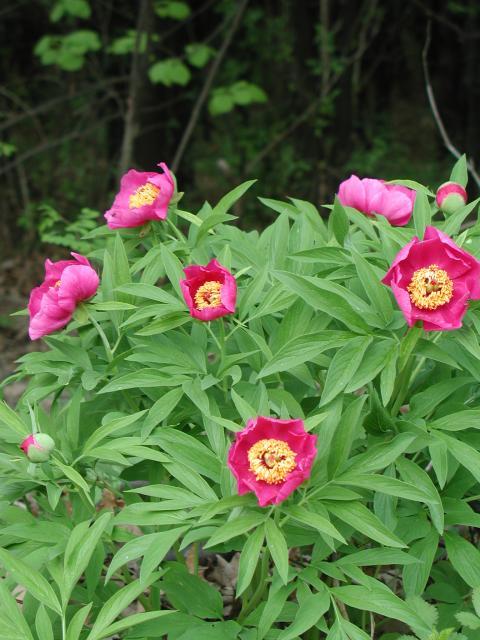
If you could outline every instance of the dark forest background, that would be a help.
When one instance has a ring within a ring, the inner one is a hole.
[[[331,200],[339,182],[351,173],[384,178],[414,178],[434,188],[448,177],[453,158],[445,146],[428,100],[422,53],[427,61],[431,84],[439,112],[452,143],[473,161],[480,156],[480,5],[477,0],[295,0],[2,0],[0,7],[0,247],[2,268],[8,282],[31,284],[29,264],[56,252],[49,244],[81,247],[80,235],[93,226],[116,192],[119,177],[129,166],[151,171],[162,159],[176,171],[180,189],[187,191],[181,208],[194,210],[206,199],[212,201],[244,179],[259,177],[256,194],[277,198],[296,196],[320,205]],[[261,226],[271,214],[252,198],[237,212],[243,226]],[[19,261],[23,269],[12,277],[9,269]]]

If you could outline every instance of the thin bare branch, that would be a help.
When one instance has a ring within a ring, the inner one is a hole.
[[[458,160],[462,155],[452,142],[447,132],[440,114],[430,80],[428,65],[428,53],[431,42],[431,21],[429,21],[427,27],[427,31],[425,43],[422,53],[422,61],[427,95],[432,114],[444,144],[448,151]],[[476,171],[473,162],[467,159],[467,167],[478,188],[480,189],[480,176]]]
[[[189,121],[185,129],[172,163],[172,168],[174,172],[177,170],[186,148],[197,123],[202,108],[208,96],[214,80],[227,51],[232,41],[234,35],[241,21],[242,16],[248,3],[248,0],[241,0],[238,5],[229,29],[219,50],[208,72],[205,82],[192,111]]]

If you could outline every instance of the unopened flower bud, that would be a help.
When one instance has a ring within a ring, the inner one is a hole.
[[[463,186],[455,182],[450,181],[442,184],[438,189],[436,195],[436,202],[439,209],[445,213],[450,215],[462,207],[467,203],[467,192]]]
[[[21,443],[20,447],[24,452],[30,461],[36,463],[46,462],[50,457],[51,453],[55,447],[55,442],[50,436],[44,433],[38,433],[29,436]]]

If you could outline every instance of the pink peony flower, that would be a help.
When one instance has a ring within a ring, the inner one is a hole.
[[[467,300],[472,299],[480,299],[480,261],[454,243],[452,239],[436,228],[428,226],[421,242],[416,236],[397,255],[391,267],[381,282],[390,286],[409,326],[413,326],[417,320],[422,320],[425,331],[450,330],[462,327],[462,319],[467,309]]]
[[[416,195],[415,191],[399,185],[387,184],[381,180],[368,178],[360,179],[353,174],[349,179],[342,182],[339,188],[338,196],[342,205],[353,207],[367,215],[379,214],[387,218],[393,226],[403,226],[407,224],[412,214]]]
[[[186,303],[193,317],[203,321],[209,321],[235,312],[237,289],[236,281],[232,274],[214,258],[206,266],[192,265],[184,269],[186,279],[180,281],[180,285]]]
[[[55,447],[55,441],[47,434],[40,433],[33,435],[31,435],[24,439],[20,446],[20,447],[31,462],[44,462],[48,460],[52,451]]]
[[[113,205],[105,214],[109,228],[113,229],[135,227],[140,226],[151,220],[164,220],[167,216],[169,203],[174,193],[174,181],[166,164],[161,162],[159,165],[165,173],[149,172],[139,172],[133,169],[128,171],[121,179],[120,192],[116,195]]]
[[[28,307],[30,317],[29,328],[30,339],[34,340],[62,328],[68,324],[79,302],[89,299],[96,293],[99,283],[98,275],[85,257],[72,252],[73,260],[64,260],[52,263],[48,258],[45,263],[45,278],[42,284],[31,291]]]
[[[449,181],[442,184],[438,189],[436,195],[436,205],[445,213],[452,214],[467,203],[468,196],[464,187],[458,183]]]
[[[306,479],[310,476],[312,465],[317,452],[316,446],[317,436],[308,434],[301,419],[283,420],[260,416],[248,421],[246,428],[236,434],[236,439],[229,451],[228,464],[237,481],[239,496],[252,491],[256,494],[260,506],[281,503]]]

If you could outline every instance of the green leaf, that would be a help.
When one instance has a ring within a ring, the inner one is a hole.
[[[159,61],[154,64],[149,68],[148,73],[151,82],[155,84],[160,83],[168,87],[176,84],[183,86],[187,85],[191,78],[191,73],[187,66],[178,58],[170,58],[165,60]]]
[[[164,577],[162,583],[162,589],[166,592],[168,599],[172,606],[191,615],[206,618],[221,618],[223,611],[223,601],[219,592],[212,586],[197,576],[189,574],[186,567],[177,563],[172,563]]]
[[[42,640],[54,640],[53,631],[51,621],[45,608],[43,605],[39,605],[35,619],[35,627],[38,637]]]
[[[352,502],[348,502],[344,503],[331,501],[325,504],[328,510],[335,516],[366,536],[386,546],[401,548],[407,546],[396,536],[371,512],[362,503]]]
[[[392,340],[377,340],[368,348],[361,364],[345,388],[346,393],[353,392],[361,388],[376,377],[380,371],[382,371],[388,365],[392,351],[395,351],[396,343]]]
[[[343,246],[346,237],[348,233],[349,225],[349,221],[344,209],[337,196],[335,196],[334,204],[328,220],[328,227],[331,235],[333,235],[339,244]]]
[[[365,452],[351,459],[351,463],[348,472],[368,473],[385,468],[397,460],[398,457],[411,445],[416,437],[410,433],[403,433],[398,435],[388,442],[382,442],[372,446]]]
[[[63,602],[66,607],[71,593],[76,584],[86,569],[101,537],[110,521],[112,516],[112,513],[104,513],[90,526],[90,522],[86,521],[81,523],[74,528],[71,534],[65,551],[64,562],[64,573],[62,595]]]
[[[215,546],[232,538],[243,534],[264,522],[266,515],[258,512],[252,512],[229,521],[218,528],[214,535],[210,537],[210,538],[204,548]]]
[[[475,612],[479,617],[480,615],[480,587],[476,588],[474,588],[472,592],[472,602]]]
[[[262,612],[258,626],[258,635],[256,640],[263,640],[275,621],[279,616],[283,608],[290,593],[294,588],[294,584],[290,584],[289,586],[271,587],[265,606]]]
[[[186,46],[185,50],[189,64],[198,68],[202,68],[207,64],[211,57],[215,56],[215,51],[210,47],[203,43],[193,43]]]
[[[386,182],[386,184],[391,184],[403,186],[418,192],[421,192],[428,196],[433,197],[436,195],[426,187],[420,183],[416,181],[407,179],[406,180],[400,179],[391,180]]]
[[[480,618],[470,612],[460,612],[455,614],[455,616],[462,626],[466,627],[472,630],[480,629]]]
[[[393,308],[391,298],[386,287],[381,282],[377,272],[368,261],[355,251],[352,251],[352,256],[354,260],[356,268],[359,278],[366,293],[373,306],[383,319],[386,324],[390,322],[393,314]]]
[[[368,586],[358,585],[335,587],[331,589],[331,593],[347,605],[357,609],[363,610],[372,611],[386,617],[388,619],[397,619],[414,628],[428,633],[430,630],[421,617],[401,599],[394,594],[384,585],[370,578],[368,581]]]
[[[131,310],[136,308],[135,306],[129,303],[117,301],[107,301],[109,302],[95,303],[93,307],[95,311],[107,311],[105,312],[114,311]]]
[[[250,419],[257,415],[257,411],[232,388],[230,393],[233,401],[238,412],[242,419],[246,423]]]
[[[179,282],[185,277],[183,270],[183,266],[175,254],[164,244],[162,244],[161,251],[161,255],[167,276],[180,299],[183,300],[183,296],[181,290]]]
[[[332,443],[328,460],[328,471],[329,477],[334,477],[338,471],[343,465],[346,462],[359,428],[360,417],[367,395],[358,397],[349,405],[343,415],[338,427],[333,435]]]
[[[423,239],[425,228],[430,224],[431,218],[431,210],[429,201],[426,195],[421,192],[417,192],[413,212],[413,219],[417,236],[421,240]]]
[[[215,481],[219,481],[222,468],[220,462],[213,452],[205,445],[197,439],[177,429],[165,427],[158,431],[155,435],[150,438],[151,442],[157,444],[176,461]]]
[[[444,527],[444,511],[440,496],[435,486],[427,472],[422,469],[416,464],[407,458],[399,458],[396,462],[397,468],[402,476],[403,480],[413,485],[427,496],[427,505],[429,509],[432,521],[438,532],[442,535]]]
[[[394,346],[391,350],[390,354],[385,364],[380,376],[380,389],[382,400],[385,407],[388,404],[393,392],[396,380],[397,361],[399,356],[399,350],[398,346]]]
[[[476,547],[456,533],[452,532],[443,534],[449,559],[454,568],[465,582],[472,588],[476,588],[480,587],[480,552]]]
[[[66,638],[65,640],[79,640],[81,632],[92,607],[93,603],[89,603],[77,611],[70,621],[67,631]]]
[[[316,625],[322,616],[327,612],[330,607],[330,597],[327,589],[325,587],[321,592],[308,595],[301,601],[293,622],[286,629],[282,630],[278,636],[278,640],[294,640]]]
[[[52,464],[58,467],[66,477],[70,479],[80,490],[90,504],[94,507],[92,499],[90,495],[90,487],[79,473],[72,467],[64,464],[56,458],[52,458]]]
[[[292,339],[285,342],[261,370],[258,375],[259,378],[274,374],[275,373],[290,370],[299,364],[313,360],[321,353],[329,349],[344,345],[348,341],[354,336],[350,332],[332,331],[324,331],[305,335],[297,336]]]
[[[33,640],[33,636],[30,630],[23,614],[16,600],[12,595],[6,585],[6,580],[1,579],[0,582],[0,590],[1,610],[3,615],[7,617],[9,621],[14,628],[18,636],[18,640]]]
[[[273,274],[286,288],[299,296],[313,308],[321,311],[334,318],[338,319],[350,329],[359,333],[369,332],[370,328],[367,324],[362,316],[364,312],[365,303],[363,303],[362,308],[357,310],[352,303],[356,301],[353,293],[350,297],[350,302],[336,291],[341,291],[342,287],[337,288],[333,287],[333,283],[329,283],[318,278],[311,278],[307,276],[301,276],[286,272],[275,271]],[[348,297],[349,293],[345,291],[345,296]]]
[[[180,0],[159,0],[154,4],[155,12],[159,17],[177,20],[184,20],[190,16],[191,12],[189,5],[187,3]]]
[[[450,454],[463,466],[470,471],[470,472],[479,483],[480,481],[480,453],[475,449],[469,445],[461,441],[447,435],[440,431],[434,433],[434,441],[440,440],[445,443]]]
[[[146,368],[133,371],[115,378],[96,393],[101,394],[122,390],[155,387],[176,387],[189,379],[186,375],[170,375],[153,368]]]
[[[147,411],[143,410],[130,415],[119,417],[121,418],[116,418],[105,423],[97,429],[94,432],[85,442],[83,450],[83,455],[88,455],[86,454],[103,440],[114,433],[125,428],[138,421]]]
[[[347,543],[344,538],[337,529],[328,519],[317,513],[301,506],[293,505],[283,509],[284,512],[295,520],[305,525],[312,527],[320,532],[338,540],[343,543]]]
[[[443,416],[429,423],[429,427],[433,429],[439,429],[449,431],[456,431],[468,429],[480,429],[480,409],[466,409],[466,410]],[[453,379],[448,381],[452,387],[452,393],[459,388],[468,382],[472,383],[472,379],[460,379],[461,383],[463,380],[463,385]]]
[[[180,387],[166,393],[153,404],[149,411],[142,428],[142,437],[147,437],[153,429],[160,425],[161,422],[166,419],[175,408],[183,395],[183,389]]]
[[[381,566],[394,564],[405,565],[417,564],[421,562],[419,559],[398,549],[391,549],[379,547],[377,548],[366,549],[345,555],[334,563],[339,566],[352,564],[358,566]]]
[[[332,360],[327,373],[325,384],[320,405],[324,405],[330,402],[340,393],[344,390],[346,386],[354,375],[361,363],[364,355],[372,340],[371,336],[359,336],[352,339],[345,345],[337,351]]]
[[[189,527],[180,527],[170,530],[153,534],[150,539],[150,543],[145,552],[140,571],[140,581],[146,581],[152,573],[163,560],[169,551],[182,533],[186,531]]]
[[[31,433],[31,429],[23,422],[13,409],[12,409],[2,400],[0,403],[0,421],[6,426],[23,438],[24,438]]]
[[[31,566],[27,564],[4,549],[0,547],[0,563],[9,571],[16,582],[21,585],[36,599],[57,613],[61,614],[61,607],[57,597],[52,587],[42,575]]]
[[[110,625],[103,630],[99,638],[110,638],[115,636],[120,632],[124,630],[148,621],[157,619],[164,616],[173,614],[175,612],[171,610],[165,610],[161,611],[148,611],[130,615]],[[158,630],[162,625],[156,625]]]
[[[223,196],[215,207],[212,211],[212,215],[223,214],[227,213],[232,206],[244,195],[257,180],[255,179],[246,181],[239,185]]]
[[[241,552],[238,574],[236,593],[237,598],[241,595],[250,584],[258,562],[264,540],[264,532],[262,528],[258,527],[251,536],[249,536]]]
[[[456,182],[460,184],[464,187],[466,187],[468,182],[468,172],[466,156],[464,153],[457,161],[452,169],[450,176],[450,181]]]
[[[267,101],[267,95],[258,85],[242,80],[240,80],[229,86],[229,91],[235,104],[240,105],[247,105],[253,103],[263,103]]]
[[[473,211],[480,201],[480,198],[478,198],[462,207],[449,216],[442,227],[442,231],[448,235],[451,236],[458,234],[461,228],[462,224],[469,214]]]
[[[424,417],[431,413],[436,409],[438,405],[459,389],[468,384],[472,384],[471,378],[465,377],[456,377],[454,378],[448,378],[430,386],[423,391],[412,396],[410,403],[410,411],[419,417]],[[442,426],[436,426],[438,421],[440,425],[446,424],[450,423],[443,417],[429,424],[432,428],[446,428]],[[453,414],[459,416],[469,411]],[[453,425],[456,420],[451,420]]]
[[[385,475],[352,473],[348,472],[334,479],[337,484],[345,484],[383,493],[414,501],[427,502],[431,497],[430,493],[425,491],[411,483],[403,482],[395,478],[392,478]],[[440,504],[439,496],[435,503]]]
[[[107,632],[109,625],[141,594],[154,582],[158,579],[158,575],[154,574],[146,583],[139,580],[136,580],[119,590],[105,602],[97,615],[95,622],[86,640],[99,640],[109,634]]]
[[[286,585],[288,581],[289,563],[288,547],[284,535],[272,519],[268,518],[265,522],[265,531],[267,546],[271,554],[272,558],[281,580]]]
[[[409,596],[421,595],[424,591],[430,575],[432,566],[438,546],[439,537],[437,532],[432,528],[426,536],[411,546],[410,555],[420,561],[420,564],[406,566],[403,570],[403,582],[406,595]]]

